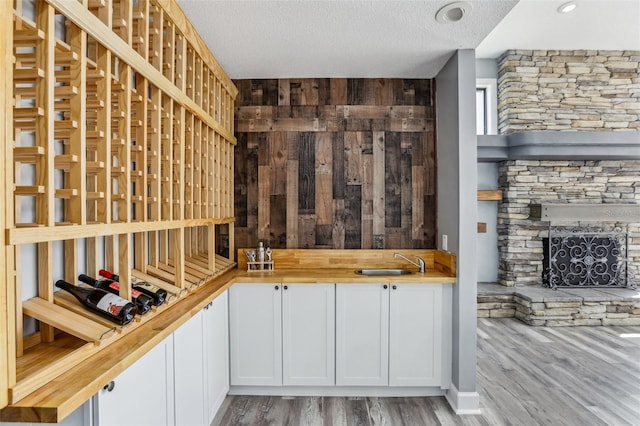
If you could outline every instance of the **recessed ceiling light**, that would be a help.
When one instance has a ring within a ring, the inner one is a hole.
[[[574,1],[570,1],[561,5],[557,8],[558,13],[569,13],[576,9],[577,5]]]
[[[448,4],[439,9],[435,17],[436,21],[444,23],[455,22],[459,22],[464,18],[466,14],[470,12],[472,8],[471,4],[463,1]]]

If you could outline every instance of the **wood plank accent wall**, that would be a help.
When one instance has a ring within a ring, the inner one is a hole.
[[[436,171],[434,97],[433,80],[380,79],[271,79],[234,81],[239,90],[236,106],[235,191],[235,240],[237,246],[254,247],[259,239],[274,248],[435,248],[436,222]]]

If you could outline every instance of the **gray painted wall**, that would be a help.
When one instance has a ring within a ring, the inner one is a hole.
[[[496,282],[498,274],[498,246],[497,223],[498,201],[478,201],[478,222],[483,222],[487,224],[487,233],[478,233],[477,239],[478,267],[477,282]],[[478,189],[498,189],[498,163],[478,163]]]
[[[476,265],[477,225],[477,156],[475,118],[475,85],[476,75],[474,50],[461,50],[456,52],[436,77],[437,154],[438,158],[438,241],[441,246],[443,234],[448,234],[448,249],[458,257],[457,282],[453,289],[453,350],[452,383],[461,392],[476,392],[476,321],[477,269]]]
[[[476,78],[489,78],[498,79],[498,66],[497,59],[476,59]]]

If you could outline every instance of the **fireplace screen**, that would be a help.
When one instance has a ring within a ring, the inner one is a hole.
[[[628,231],[618,228],[604,233],[599,230],[571,228],[550,228],[549,237],[543,240],[544,264],[545,268],[543,279],[544,285],[551,288],[564,287],[627,287],[627,255]]]

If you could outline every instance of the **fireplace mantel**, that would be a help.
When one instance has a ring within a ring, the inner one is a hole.
[[[540,220],[554,222],[579,221],[610,221],[636,223],[640,222],[640,204],[617,204],[609,203],[591,204],[585,203],[583,204],[571,203],[560,204],[556,203],[547,203],[545,204],[534,204],[530,205],[530,218]]]
[[[640,159],[640,131],[529,131],[503,135],[477,135],[478,162],[494,162],[506,160],[635,160]]]

